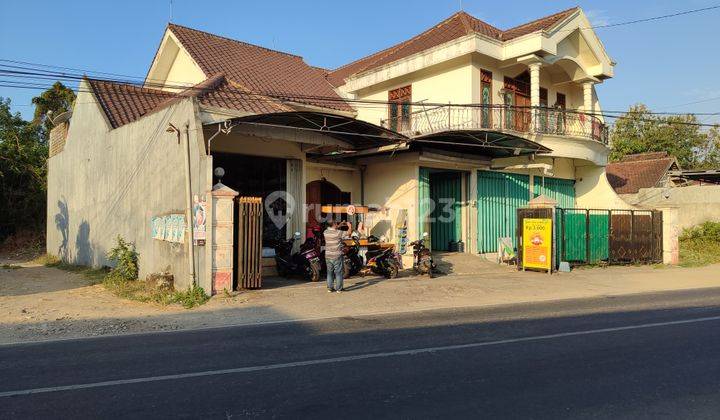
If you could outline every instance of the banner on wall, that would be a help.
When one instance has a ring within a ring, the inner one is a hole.
[[[552,219],[526,218],[523,221],[523,247],[522,252],[523,268],[539,269],[551,271],[552,235]]]
[[[206,225],[207,213],[206,215],[207,204],[205,198],[199,199],[197,195],[194,196],[193,215],[193,240],[195,245],[204,246],[206,242]]]
[[[186,229],[185,216],[182,214],[168,214],[170,215],[156,216],[152,217],[151,222],[151,235],[153,239],[176,243],[184,243],[185,229]]]

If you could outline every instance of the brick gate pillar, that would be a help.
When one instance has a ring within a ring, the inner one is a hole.
[[[239,193],[221,183],[216,183],[212,189],[213,210],[212,227],[213,231],[212,238],[212,296],[223,290],[232,291],[233,287],[234,223],[234,199]]]

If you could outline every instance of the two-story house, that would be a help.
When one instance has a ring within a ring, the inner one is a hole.
[[[609,185],[604,172],[608,154],[607,134],[594,86],[613,76],[613,64],[581,9],[575,8],[503,31],[461,11],[411,39],[331,71],[308,65],[303,58],[173,24],[168,25],[142,86],[107,80],[83,79],[71,117],[54,131],[48,163],[48,252],[77,263],[102,266],[117,234],[135,242],[141,255],[140,275],[170,268],[181,287],[192,278],[208,291],[225,287],[234,267],[233,254],[241,251],[237,236],[217,231],[233,221],[215,219],[222,209],[210,195],[237,193],[265,200],[261,245],[268,247],[298,231],[303,234],[322,217],[322,204],[361,204],[377,209],[364,220],[365,233],[395,241],[402,230],[411,240],[428,231],[434,250],[448,250],[461,241],[464,252],[489,253],[496,251],[498,238],[514,236],[516,209],[541,193],[555,199],[561,207],[614,208],[626,206]],[[188,227],[192,196],[197,204],[207,202],[207,238],[200,241],[176,234],[169,242],[153,222],[170,214],[174,223]],[[214,192],[220,180],[226,187]]]
[[[498,29],[463,12],[459,12],[413,38],[329,72],[328,79],[357,110],[357,118],[398,131],[411,139],[413,155],[387,161],[366,159],[363,163],[384,166],[397,178],[398,188],[408,179],[418,180],[414,202],[438,206],[437,196],[450,188],[456,193],[463,216],[450,223],[438,222],[436,209],[420,206],[417,216],[418,229],[431,230],[435,249],[445,249],[449,240],[463,240],[471,250],[483,253],[496,251],[498,236],[514,236],[515,209],[540,193],[551,196],[563,207],[605,208],[626,206],[613,192],[606,180],[604,168],[608,157],[607,131],[595,89],[596,85],[613,76],[614,65],[581,8],[574,8],[506,30]],[[373,181],[386,186],[388,178],[369,176],[368,191],[375,190]],[[458,146],[454,157],[433,154],[438,148],[449,152],[450,145]]]

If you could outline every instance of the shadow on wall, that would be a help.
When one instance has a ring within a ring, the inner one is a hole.
[[[378,220],[372,228],[370,233],[377,237],[386,236],[386,240],[392,241],[391,235],[392,231],[392,225],[390,220],[384,219],[386,220]]]
[[[75,251],[76,256],[75,261],[76,264],[92,266],[94,261],[94,251],[90,242],[90,226],[87,221],[83,221],[79,226],[76,238]]]
[[[62,200],[57,202],[58,210],[54,218],[55,223],[57,230],[61,233],[62,239],[58,249],[58,257],[64,261],[67,261],[68,255],[69,220],[68,207],[64,196]]]

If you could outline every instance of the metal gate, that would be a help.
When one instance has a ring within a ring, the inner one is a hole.
[[[237,197],[238,206],[237,235],[237,270],[238,288],[242,288],[249,289],[262,287],[262,263],[263,210],[262,197]]]
[[[575,263],[590,264],[605,261],[612,264],[633,263],[653,263],[662,261],[662,215],[661,211],[641,210],[622,210],[568,209],[558,209],[557,216],[560,233],[559,246],[559,260]]]
[[[651,263],[662,262],[662,211],[626,210],[613,210],[610,215],[609,259],[611,263],[621,263],[644,262]]]

